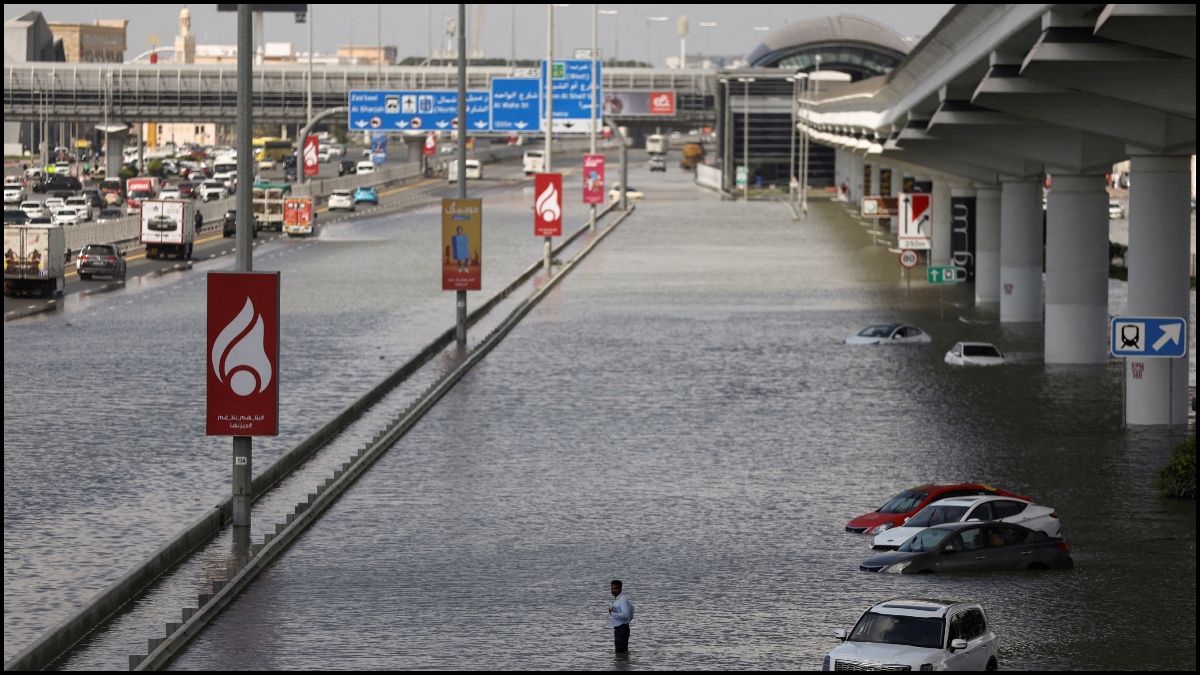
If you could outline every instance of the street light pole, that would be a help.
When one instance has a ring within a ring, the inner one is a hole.
[[[619,60],[619,10],[598,10],[599,15],[614,16],[615,20],[614,45],[614,50],[612,60],[612,65],[616,65]]]
[[[252,241],[254,222],[252,212],[253,175],[252,136],[252,93],[254,52],[252,35],[253,17],[250,4],[238,4],[237,50],[237,155],[238,175],[235,184],[240,183],[236,195],[236,212],[235,235],[236,267],[239,272],[252,272]],[[251,524],[251,507],[253,499],[252,464],[252,436],[233,436],[232,525],[249,528]]]
[[[798,74],[785,79],[793,84],[793,94],[791,98],[791,111],[789,161],[789,206],[794,208],[795,202],[795,193],[799,182],[796,173],[795,159],[796,151],[797,101],[797,82],[799,78],[799,72]]]
[[[547,4],[547,23],[546,98],[545,149],[543,163],[543,171],[549,174],[552,170],[553,98],[553,33],[554,23],[553,12],[554,4]],[[551,236],[544,236],[544,271],[548,279],[551,274],[551,262],[552,240]]]
[[[655,62],[651,55],[651,38],[650,27],[652,23],[667,21],[669,17],[661,16],[663,17],[648,17],[646,20],[646,60],[650,63],[651,67],[655,67]],[[659,52],[661,56],[661,47],[660,45]]]
[[[592,4],[592,47],[591,56],[592,60],[591,73],[592,82],[591,93],[591,118],[590,141],[590,154],[596,154],[597,150],[598,93],[598,44],[598,5]],[[596,223],[596,204],[590,204],[589,231],[594,231]]]
[[[458,36],[457,91],[458,95],[457,110],[458,123],[457,136],[457,199],[466,199],[467,192],[466,152],[467,124],[467,103],[466,86],[467,82],[466,39],[465,31],[466,21],[466,4],[458,4]],[[459,348],[465,348],[467,344],[467,292],[459,289],[456,293],[456,343]]]
[[[744,183],[744,200],[748,202],[748,189],[750,177],[749,170],[749,127],[748,118],[749,84],[755,81],[755,78],[749,77],[740,77],[736,80],[744,84],[743,109],[743,163],[746,173],[746,180]]]

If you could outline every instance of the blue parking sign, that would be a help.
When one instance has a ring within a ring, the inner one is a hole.
[[[1110,353],[1116,357],[1171,358],[1183,358],[1187,352],[1187,319],[1180,317],[1112,317],[1110,324]]]

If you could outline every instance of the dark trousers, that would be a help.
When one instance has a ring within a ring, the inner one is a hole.
[[[624,653],[628,652],[628,647],[630,632],[630,628],[629,624],[625,624],[614,627],[614,637],[615,651],[618,653]]]

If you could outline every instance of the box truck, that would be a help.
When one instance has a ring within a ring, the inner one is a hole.
[[[299,235],[308,235],[312,233],[314,216],[312,198],[299,198],[287,197],[284,203],[284,231],[288,236]]]
[[[190,201],[164,200],[144,200],[141,204],[141,242],[144,246],[147,258],[154,259],[169,256],[174,256],[184,259],[190,258],[196,235],[195,221],[196,205]]]
[[[6,225],[4,229],[4,295],[9,296],[28,294],[50,297],[63,291],[65,287],[65,235],[62,227],[47,225]]]

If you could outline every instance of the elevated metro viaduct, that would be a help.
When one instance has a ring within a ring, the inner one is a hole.
[[[931,265],[952,265],[950,207],[954,196],[976,196],[976,303],[998,303],[1001,322],[1043,322],[1046,364],[1102,364],[1108,361],[1108,198],[1105,179],[1114,162],[1130,159],[1128,316],[1190,316],[1189,279],[1191,167],[1196,144],[1196,64],[1195,5],[956,5],[891,72],[829,90],[799,112],[799,130],[816,142],[837,148],[839,182],[846,181],[851,205],[879,185],[881,167],[931,185],[934,222]],[[1126,359],[1126,421],[1134,425],[1187,423],[1189,361],[1185,359]],[[1048,174],[1052,180],[1043,229],[1042,186]]]

